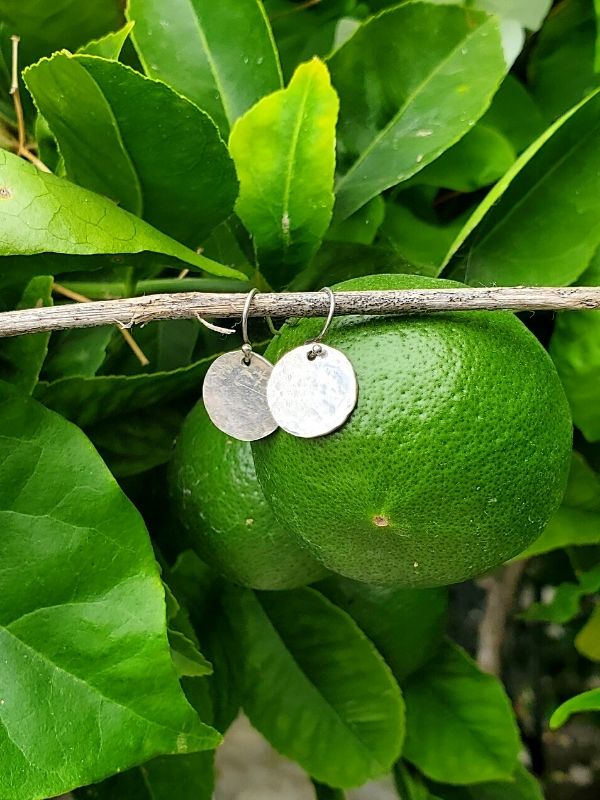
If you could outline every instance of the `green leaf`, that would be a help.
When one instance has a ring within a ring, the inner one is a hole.
[[[156,345],[156,358],[154,362],[158,371],[170,370],[189,365],[193,360],[193,354],[196,347],[200,333],[200,327],[194,319],[183,319],[181,320],[162,320],[158,327]]]
[[[118,478],[139,474],[169,461],[172,455],[175,439],[179,431],[185,415],[182,410],[161,404],[139,409],[132,413],[119,415],[99,422],[86,428],[86,433],[97,448],[113,474]]]
[[[135,340],[149,360],[149,365],[141,367],[139,360],[121,337],[117,337],[108,351],[100,372],[104,375],[128,375],[172,371],[181,367],[188,367],[195,359],[198,353],[203,354],[212,352],[228,344],[232,347],[236,347],[235,338],[229,341],[225,336],[219,337],[204,327],[195,319],[157,321],[135,328]],[[203,278],[167,279],[140,281],[135,293],[142,297],[146,293],[180,291],[179,284],[184,284],[181,290],[227,292],[235,291],[240,285],[227,280],[227,285],[211,285],[210,279]],[[151,291],[146,292],[144,286],[149,286]],[[97,288],[103,284],[95,284]],[[196,281],[201,282],[196,287]]]
[[[577,635],[575,639],[575,646],[579,653],[591,660],[600,661],[600,605],[596,605],[589,619]],[[600,581],[599,579],[597,590],[600,590]]]
[[[555,326],[549,349],[567,395],[575,424],[590,442],[600,441],[600,311],[591,310],[583,312],[565,312],[557,314]],[[595,255],[589,270],[582,277],[578,283],[582,285],[600,285],[600,250]]]
[[[416,187],[401,193],[395,202],[390,201],[386,205],[386,215],[380,230],[380,241],[390,247],[398,257],[409,263],[411,267],[402,271],[431,276],[436,276],[439,272],[449,247],[464,223],[465,217],[464,213],[449,222],[441,221],[437,213],[436,201],[429,188]]]
[[[596,688],[580,694],[567,701],[557,708],[552,715],[550,721],[550,728],[556,729],[564,725],[573,713],[592,711],[600,711],[600,688]]]
[[[315,56],[324,57],[332,51],[340,20],[355,12],[356,0],[329,0],[317,3],[292,3],[288,0],[264,0],[264,6],[269,16],[274,36],[280,56],[285,78],[291,77],[297,65]]]
[[[527,89],[510,73],[502,83],[498,91],[493,98],[491,106],[482,118],[480,124],[489,126],[500,132],[512,145],[515,151],[519,154],[544,132],[546,126],[540,110]]]
[[[316,588],[337,605],[347,612],[375,645],[400,683],[434,656],[442,641],[447,609],[447,592],[446,588],[424,589],[401,589],[373,586],[336,576],[317,583]]]
[[[129,37],[134,26],[134,22],[127,22],[124,26],[119,29],[87,43],[78,49],[77,53],[97,56],[108,59],[118,59],[125,43]]]
[[[321,61],[315,59],[299,66],[286,89],[280,90],[264,98],[237,121],[231,132],[229,146],[240,181],[240,193],[236,205],[236,212],[252,236],[261,272],[276,289],[288,283],[291,277],[308,263],[318,248],[330,222],[333,205],[333,181],[335,165],[335,129],[338,107],[337,97],[331,85],[327,69]]]
[[[556,5],[535,41],[528,64],[529,86],[536,100],[548,119],[555,119],[595,89],[600,83],[599,77],[595,72],[596,25],[592,0],[567,0]]]
[[[371,18],[328,60],[333,82],[340,96],[340,120],[338,132],[346,159],[354,162],[337,183],[335,215],[337,220],[346,218],[380,192],[411,177],[460,139],[486,110],[506,70],[496,20],[481,13],[452,6],[437,6],[420,2],[409,2]]]
[[[585,270],[600,241],[600,195],[598,191],[596,173],[600,166],[600,140],[597,133],[600,128],[600,94],[596,94],[569,112],[548,129],[525,151],[469,217],[449,251],[445,264],[474,230],[476,235],[465,249],[466,277],[468,283],[491,285],[566,285],[577,279]]]
[[[38,333],[4,339],[0,340],[0,379],[11,383],[28,394],[32,392],[37,382],[48,349],[49,333]],[[22,309],[52,305],[52,292],[53,280],[52,276],[40,276],[32,279],[27,285],[17,308]]]
[[[50,174],[43,173],[22,159],[5,151],[0,151],[0,224],[2,228],[0,255],[28,255],[50,252],[77,255],[89,255],[97,253],[136,253],[150,251],[174,257],[209,273],[222,276],[244,279],[242,273],[201,256],[160,232],[141,220],[116,206],[110,200]]]
[[[75,796],[80,800],[173,800],[175,789],[177,800],[212,800],[214,787],[213,764],[213,755],[206,752],[184,756],[172,756],[155,759],[135,769],[109,779],[101,784],[87,787],[76,792]]]
[[[170,371],[129,375],[100,375],[89,378],[81,377],[66,378],[50,383],[38,383],[35,390],[35,397],[48,407],[56,411],[82,427],[88,427],[101,421],[140,410],[159,403],[169,401],[195,388],[199,394],[203,376],[212,362],[220,353],[215,353],[183,368]]]
[[[176,598],[180,598],[184,604],[197,635],[202,634],[202,627],[208,614],[220,579],[196,553],[190,549],[186,549],[178,555],[177,559],[169,574],[169,584]]]
[[[78,0],[53,0],[52,4],[43,0],[29,0],[25,3],[14,0],[3,0],[0,15],[1,20],[5,25],[8,35],[15,34],[20,35],[19,58],[21,68],[63,47],[72,51],[92,40],[102,36],[108,32],[118,30],[123,24],[123,8],[121,0],[103,0],[99,2],[82,3]]]
[[[372,244],[385,217],[385,203],[382,196],[378,195],[347,219],[331,225],[328,230],[325,237],[326,241],[333,241],[368,245]]]
[[[510,781],[479,783],[463,787],[442,786],[438,784],[432,784],[432,789],[441,800],[544,800],[541,788],[538,782],[523,766],[519,765]]]
[[[60,417],[2,384],[0,390],[0,513],[3,533],[0,548],[2,611],[0,634],[2,638],[0,732],[3,766],[0,776],[0,794],[12,800],[35,800],[56,795],[164,753],[190,752],[214,747],[219,741],[215,731],[201,723],[181,693],[167,647],[164,594],[150,542],[141,517],[123,494],[83,434]]]
[[[520,746],[519,735],[510,702],[498,680],[480,671],[470,657],[458,647],[449,643],[440,650],[438,655],[404,684],[407,719],[407,737],[403,755],[429,778],[436,781],[458,785],[510,779],[515,769]]]
[[[345,800],[346,796],[345,792],[343,790],[330,787],[315,780],[312,780],[313,786],[315,790],[315,796],[316,800]]]
[[[62,177],[64,176],[64,164],[61,156],[59,152],[57,143],[50,129],[46,120],[38,113],[35,119],[34,128],[34,135],[36,143],[38,155],[42,161],[50,171]],[[12,148],[5,148],[10,150]]]
[[[594,0],[594,9],[596,20],[596,30],[597,32],[595,46],[595,51],[594,68],[596,73],[600,72],[600,29],[599,25],[600,19],[600,0]]]
[[[202,654],[195,643],[182,633],[176,630],[169,630],[168,635],[171,651],[171,656],[179,677],[201,677],[212,674],[212,665]]]
[[[177,800],[213,800],[214,784],[214,756],[212,752],[201,752],[184,755],[159,757],[126,772],[113,776],[99,784],[76,790],[75,797],[79,800],[173,800],[173,793],[175,786],[177,791]],[[184,679],[182,683],[189,701],[203,717],[210,717],[210,699],[207,694],[206,681]]]
[[[101,366],[105,358],[108,345],[115,331],[113,326],[103,326],[98,328],[72,329],[53,333],[50,346],[50,351],[43,365],[43,380],[48,381],[57,380],[61,378],[78,376],[85,377],[93,377]]]
[[[509,19],[513,19],[519,22],[523,27],[536,32],[541,26],[552,5],[552,0],[476,0],[475,6],[490,13]]]
[[[30,67],[24,73],[25,81],[40,111],[53,132],[65,163],[67,177],[81,186],[109,197],[125,209],[143,218],[172,237],[196,248],[212,229],[231,214],[238,187],[233,164],[212,120],[190,102],[159,82],[148,79],[125,65],[97,57],[61,52]]]
[[[394,767],[394,776],[395,784],[401,800],[438,800],[430,792],[423,778],[404,761],[398,761]]]
[[[2,133],[2,147],[7,147],[10,142],[14,142],[14,135],[6,129],[4,122],[14,128],[16,124],[16,118],[13,99],[10,94],[11,80],[11,54],[12,43],[10,39],[11,33],[10,27],[2,17],[2,13],[0,11],[0,130]]]
[[[203,650],[208,656],[213,667],[213,674],[208,680],[214,712],[213,724],[220,732],[225,732],[237,716],[241,705],[241,688],[239,680],[239,665],[241,657],[237,647],[237,642],[221,603],[222,585],[205,563],[191,550],[187,550],[180,554],[171,572],[170,581],[178,597],[183,598],[190,615],[196,634],[201,641]]]
[[[418,271],[401,255],[397,253],[387,244],[370,246],[347,242],[325,241],[308,268],[299,274],[289,286],[289,290],[300,291],[311,289],[319,290],[325,284],[333,284],[354,277],[384,273],[413,273]]]
[[[0,255],[0,310],[9,310],[15,307],[21,296],[25,286],[31,278],[46,275],[53,275],[55,279],[60,281],[62,277],[74,273],[81,273],[83,265],[89,273],[99,270],[110,272],[117,266],[122,266],[124,259],[130,265],[136,268],[145,269],[149,263],[158,261],[160,256],[145,252],[125,256],[117,255],[88,255],[83,261],[80,255],[68,255],[48,252],[35,255]],[[182,269],[181,263],[175,259],[160,257],[162,265]],[[244,285],[236,280],[235,286]]]
[[[515,60],[526,42],[525,30],[537,31],[541,25],[552,4],[552,0],[429,0],[434,3],[460,5],[495,15],[498,19],[506,61],[511,66]],[[397,4],[393,0],[370,0],[370,6],[374,9]]]
[[[482,123],[478,123],[471,131],[413,178],[411,183],[440,187],[460,192],[471,192],[494,183],[511,167],[515,160],[515,152],[512,146],[502,133]]]
[[[558,586],[553,598],[548,602],[532,604],[520,617],[529,621],[539,621],[559,623],[566,623],[580,612],[581,599],[587,595],[592,594],[600,590],[600,566],[579,575],[579,583],[563,583]]]
[[[227,597],[228,616],[239,638],[242,661],[243,687],[243,706],[252,723],[278,751],[295,760],[320,782],[343,788],[358,785],[389,770],[401,749],[404,725],[402,698],[398,688],[381,657],[347,614],[313,590],[306,588],[285,592],[263,593],[241,590],[230,591]]]
[[[600,478],[587,463],[581,454],[573,452],[567,488],[561,506],[551,519],[539,538],[519,556],[519,559],[529,557],[565,547],[600,543]]]
[[[208,113],[223,132],[240,116],[265,95],[280,88],[282,79],[277,54],[268,22],[260,0],[229,0],[225,3],[193,0],[171,0],[167,8],[162,0],[129,0],[128,18],[136,22],[132,37],[139,56],[148,75],[160,79]]]

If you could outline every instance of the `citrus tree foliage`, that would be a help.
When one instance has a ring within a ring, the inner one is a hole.
[[[505,684],[477,667],[465,604],[480,605],[479,590],[461,586],[448,597],[445,589],[381,589],[332,575],[310,586],[274,592],[242,588],[214,571],[190,551],[168,502],[166,475],[175,437],[199,395],[204,372],[228,342],[190,320],[167,321],[132,330],[144,365],[114,326],[0,340],[0,792],[1,800],[40,800],[72,791],[80,798],[210,800],[214,789],[213,752],[241,709],[273,747],[302,766],[317,798],[345,798],[345,790],[391,774],[400,800],[540,800],[552,788],[551,765],[528,760],[541,782],[522,766],[527,744],[537,753],[549,734],[572,716],[600,710],[592,669],[600,659],[600,615],[594,601],[600,586],[600,312],[589,310],[523,318],[549,351],[569,399],[576,429],[569,485],[561,507],[539,539],[522,556],[531,599],[510,624],[512,644]],[[312,289],[372,273],[402,273],[458,279],[472,285],[600,285],[600,52],[594,0],[444,0],[332,0],[303,3],[284,0],[97,0],[93,2],[4,0],[0,13],[0,311],[64,303],[64,286],[91,300],[177,290]],[[11,93],[12,35],[20,36],[19,79],[27,148],[47,169],[18,155],[18,119]],[[553,685],[552,675],[569,668],[570,680]],[[550,648],[542,625],[560,631]],[[267,331],[256,324],[255,339],[267,346]]]

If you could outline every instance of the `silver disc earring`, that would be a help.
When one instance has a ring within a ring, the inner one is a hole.
[[[243,342],[241,350],[224,353],[213,362],[206,374],[203,386],[203,399],[207,413],[215,426],[233,438],[245,441],[255,441],[272,433],[277,427],[268,407],[266,396],[267,383],[272,371],[272,365],[267,359],[253,352],[248,336],[247,322],[250,306],[257,289],[252,289],[246,299],[242,316],[242,334]]]
[[[322,290],[327,293],[330,300],[329,312],[323,329],[314,340],[292,350],[281,358],[273,368],[267,387],[267,401],[272,417],[282,429],[297,437],[310,438],[321,436],[336,431],[347,419],[357,404],[358,387],[356,376],[352,364],[342,352],[321,342],[329,327],[335,313],[335,298],[330,288],[326,287]]]

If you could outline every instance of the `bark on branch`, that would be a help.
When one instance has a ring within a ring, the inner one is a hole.
[[[335,294],[335,314],[415,315],[448,311],[501,310],[522,311],[600,309],[600,287],[513,287],[467,288],[339,292]],[[240,318],[247,294],[183,292],[174,294],[160,294],[147,296],[5,312],[0,314],[0,338],[44,331],[92,327],[113,324],[126,328],[156,320],[206,317]],[[252,300],[249,315],[253,317],[303,317],[326,316],[330,302],[325,292],[258,293]]]
[[[527,564],[527,558],[523,560],[509,563],[498,570],[496,574],[485,577],[478,582],[480,586],[486,590],[487,595],[483,614],[479,628],[477,662],[481,669],[500,678],[502,667],[502,648],[505,637],[508,617],[513,606],[520,581]]]

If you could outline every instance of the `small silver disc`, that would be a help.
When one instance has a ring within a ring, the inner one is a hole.
[[[225,353],[217,358],[211,365],[205,377],[203,387],[203,398],[206,410],[213,424],[228,435],[243,441],[254,441],[269,435],[278,427],[270,412],[266,398],[267,384],[273,368],[269,361],[255,353],[251,354],[249,363],[245,363],[243,353],[238,350]]]
[[[345,355],[337,349],[321,344],[319,353],[315,354],[312,343],[297,347],[282,357],[273,368],[267,387],[267,400],[271,414],[279,426],[289,433],[302,438],[313,438],[333,432],[343,424],[356,406],[358,391],[356,376],[351,363]]]

